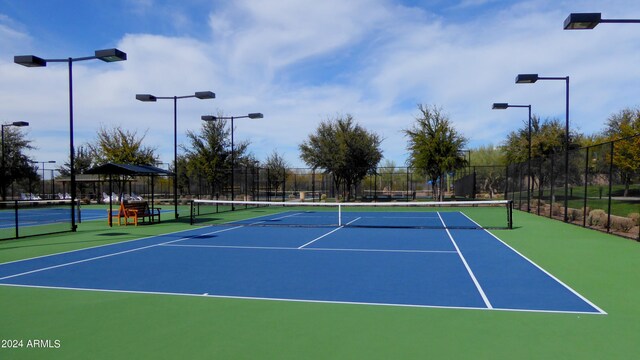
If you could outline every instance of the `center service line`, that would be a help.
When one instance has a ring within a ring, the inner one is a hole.
[[[483,300],[488,309],[493,309],[493,307],[485,293],[474,274],[451,234],[449,230],[446,226],[438,211],[438,216],[444,228],[456,250],[459,256],[471,278]]]

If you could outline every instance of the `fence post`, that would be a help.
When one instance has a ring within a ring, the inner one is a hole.
[[[14,204],[15,222],[15,235],[16,239],[19,238],[19,228],[18,209],[18,200],[14,200]]]
[[[590,147],[586,148],[585,162],[585,166],[584,191],[583,212],[583,227],[586,227],[587,209],[587,191],[589,172],[589,153]]]
[[[607,221],[607,232],[609,233],[610,232],[611,224],[611,216],[612,194],[613,171],[613,166],[614,146],[615,142],[611,142],[610,145],[610,149],[609,184],[608,198]]]
[[[315,168],[313,168],[312,173],[312,192],[311,194],[312,202],[315,202]]]
[[[543,196],[543,179],[542,168],[543,160],[541,156],[539,159],[539,169],[538,188],[538,192],[537,211],[537,215],[540,215],[541,201],[541,200]]]
[[[509,164],[507,164],[507,165],[505,168],[505,200],[508,200],[508,196],[509,180]]]
[[[283,177],[282,192],[283,190],[282,197],[282,202],[285,202],[286,200],[286,169],[283,169]]]
[[[555,156],[554,158],[555,153],[556,152],[554,152],[551,157],[551,170],[549,178],[550,178],[550,200],[549,217],[553,219],[553,208],[555,197],[554,190],[554,186],[555,178],[554,174]]]

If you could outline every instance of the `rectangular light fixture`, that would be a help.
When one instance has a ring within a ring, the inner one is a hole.
[[[492,108],[493,109],[507,109],[509,107],[508,103],[493,103]]]
[[[601,13],[572,13],[564,20],[564,30],[581,30],[592,29],[596,27],[602,20]]]
[[[538,79],[539,78],[538,74],[518,74],[515,80],[516,83],[535,83]]]
[[[147,102],[153,102],[157,101],[157,98],[154,96],[150,94],[136,94],[136,99],[140,101]]]
[[[195,93],[195,97],[199,99],[214,99],[216,94],[210,91],[200,91],[202,92],[197,92]]]
[[[127,60],[127,54],[117,49],[113,48],[114,49],[96,50],[95,52],[95,56],[96,58],[106,62],[111,62],[122,61]]]
[[[23,55],[21,56],[14,56],[14,63],[22,65],[28,67],[42,67],[46,66],[46,60],[43,59],[39,57],[31,55]]]

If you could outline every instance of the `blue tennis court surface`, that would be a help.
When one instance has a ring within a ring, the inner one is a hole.
[[[455,229],[472,221],[459,212],[434,213],[430,215],[441,224],[454,225],[452,229],[384,228],[253,226],[238,224],[200,227],[187,231],[4,264],[0,264],[0,285],[74,289],[279,300],[408,306],[605,314],[598,307],[485,230]],[[253,220],[257,222],[281,221],[284,217],[295,218],[299,215],[290,214]],[[376,213],[376,216],[392,218],[398,214]]]
[[[71,222],[70,205],[58,207],[26,208],[19,209],[18,216],[19,227],[34,226],[38,226],[56,223]],[[0,229],[5,228],[11,228],[15,227],[15,209],[5,209],[0,211]],[[83,221],[103,219],[107,219],[107,212],[102,209],[83,209],[81,213]]]

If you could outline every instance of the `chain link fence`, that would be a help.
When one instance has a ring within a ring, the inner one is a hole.
[[[640,241],[640,159],[637,152],[640,147],[640,134],[632,137],[563,152],[550,153],[543,157],[504,166],[470,166],[445,176],[445,193],[448,199],[513,199],[515,209],[635,239]],[[322,169],[298,168],[272,169],[249,165],[230,170],[218,170],[209,175],[187,171],[178,174],[178,198],[183,205],[192,199],[287,201],[340,201],[351,200],[376,202],[430,200],[434,198],[434,189],[431,182],[414,169],[406,167],[380,167],[370,173],[360,182],[348,188],[335,182],[333,175]],[[173,177],[158,177],[155,181],[147,179],[129,179],[111,190],[118,194],[135,192],[143,196],[154,194],[158,202],[173,202]],[[101,200],[109,188],[104,179],[85,179],[80,178],[78,196],[86,203]],[[69,192],[68,184],[57,180],[50,184],[52,194]]]
[[[514,206],[523,211],[529,211],[535,214],[635,239],[640,241],[639,215],[640,211],[640,177],[638,151],[640,147],[640,134],[632,137],[562,152],[553,153],[523,163],[511,164],[507,167],[507,184],[506,197],[514,201]]]

